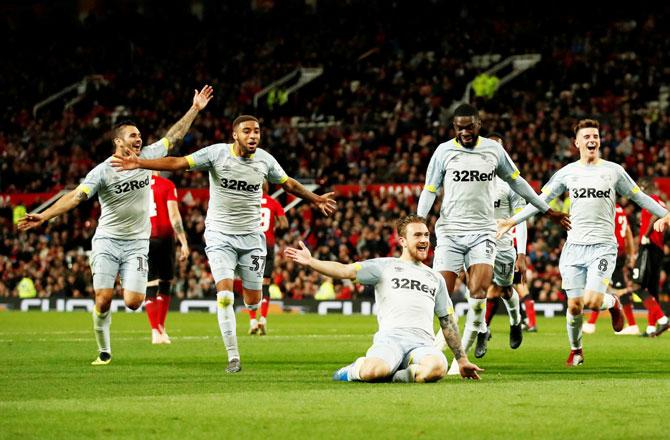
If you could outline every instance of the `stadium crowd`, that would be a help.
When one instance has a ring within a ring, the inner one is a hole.
[[[541,22],[518,6],[504,13],[491,2],[492,10],[476,13],[465,6],[454,11],[428,0],[422,8],[408,2],[352,2],[344,6],[318,3],[318,14],[296,1],[264,10],[253,10],[247,2],[195,2],[188,6],[144,4],[145,10],[77,11],[45,3],[7,16],[2,33],[14,53],[0,69],[0,98],[6,103],[0,135],[0,194],[47,192],[74,187],[87,172],[112,152],[108,130],[115,117],[128,116],[137,121],[147,144],[164,132],[169,121],[176,119],[194,86],[208,81],[214,86],[216,95],[208,110],[202,113],[178,150],[182,154],[229,138],[231,120],[241,113],[259,114],[263,119],[263,146],[276,156],[288,174],[328,188],[338,184],[422,183],[431,153],[439,143],[450,138],[451,103],[462,98],[467,83],[487,67],[485,53],[493,60],[519,53],[540,53],[542,61],[488,99],[476,98],[486,131],[503,133],[507,149],[527,180],[542,183],[565,163],[575,160],[577,151],[570,146],[572,125],[579,117],[596,117],[602,124],[602,157],[624,165],[634,179],[670,176],[670,107],[663,107],[663,84],[670,84],[670,38],[664,26],[668,12],[651,15],[639,10],[602,12],[600,22],[592,23],[588,14],[571,18],[570,28],[581,29],[588,20],[588,33],[569,33],[559,6]],[[279,232],[274,282],[286,298],[370,295],[356,286],[331,282],[310,271],[309,275],[280,257],[283,248],[303,238],[318,258],[351,261],[396,253],[392,220],[417,209],[413,196],[363,193],[339,199],[339,212],[327,219],[302,204],[288,212],[289,230]],[[29,278],[39,296],[90,297],[92,290],[87,254],[100,206],[94,200],[33,233],[19,234],[14,230],[11,206],[2,206],[0,254],[0,296],[17,296]],[[541,217],[529,227],[529,286],[538,300],[562,300],[557,260],[565,234]],[[206,297],[215,293],[202,242],[206,204],[181,207],[191,249],[190,260],[179,263],[174,290],[179,297]],[[257,110],[252,97],[264,86],[300,66],[323,66],[325,74],[290,96],[284,105],[263,102]],[[63,110],[63,102],[47,105],[34,115],[32,105],[85,75],[101,75],[98,88],[91,87],[77,104]],[[207,175],[199,171],[171,176],[178,188],[208,187]],[[143,26],[142,31],[126,37],[113,32],[122,15],[132,13]],[[48,43],[18,37],[28,22],[61,37]],[[670,250],[666,244],[662,293],[670,292]],[[396,8],[390,19],[369,24],[366,18],[386,7]],[[236,32],[234,26],[219,26],[234,16],[252,26],[248,32]],[[638,209],[622,200],[637,238]],[[180,34],[161,32],[172,27],[175,17],[180,17]],[[296,115],[311,123],[300,129],[290,121]],[[46,76],[42,66],[54,66]]]

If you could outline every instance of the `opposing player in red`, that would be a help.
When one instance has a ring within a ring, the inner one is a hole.
[[[614,293],[620,297],[623,310],[628,326],[615,334],[624,335],[639,335],[639,330],[633,313],[632,296],[632,290],[626,271],[628,264],[628,260],[633,258],[636,252],[632,232],[624,209],[617,203],[615,209],[615,235],[617,242],[617,256],[615,269],[612,276],[611,289]],[[596,310],[592,310],[587,321],[582,328],[583,333],[591,334],[595,332],[596,328],[596,324],[600,311]]]
[[[189,257],[189,250],[187,240],[178,206],[176,187],[169,179],[160,176],[160,172],[154,172],[151,181],[152,198],[150,207],[151,233],[149,252],[149,271],[145,309],[151,326],[152,344],[170,344],[171,340],[165,330],[165,322],[171,299],[171,283],[174,276],[175,256],[175,234],[180,244],[180,253],[179,260],[182,261]]]
[[[641,211],[640,228],[640,244],[638,256],[633,272],[633,280],[637,288],[636,293],[643,301],[644,306],[648,311],[648,326],[643,336],[659,336],[670,327],[670,322],[658,303],[660,275],[664,253],[664,237],[662,232],[654,229],[654,223],[658,218],[646,209]],[[640,181],[640,188],[644,191],[648,191],[650,197],[662,206],[666,207],[665,203],[660,199],[654,179],[647,178]]]
[[[261,316],[259,320],[256,319],[256,310],[249,310],[250,322],[249,334],[253,335],[256,334],[265,335],[267,331],[267,317],[269,305],[269,289],[271,282],[272,273],[274,268],[275,246],[275,228],[280,230],[288,228],[288,221],[284,210],[280,203],[273,198],[268,193],[268,184],[266,180],[263,185],[263,195],[261,201],[261,228],[264,233],[266,240],[267,252],[265,266],[263,275],[262,294],[262,299],[260,307]]]

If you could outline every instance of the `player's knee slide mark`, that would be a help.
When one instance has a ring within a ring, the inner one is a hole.
[[[234,302],[234,296],[233,292],[227,291],[225,292],[221,292],[217,293],[217,304],[219,308],[225,308],[233,304]]]

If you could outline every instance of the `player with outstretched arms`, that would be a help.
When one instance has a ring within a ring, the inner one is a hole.
[[[236,118],[232,125],[234,142],[213,144],[184,157],[172,157],[149,160],[131,154],[124,157],[117,155],[111,160],[114,166],[123,169],[143,168],[161,171],[200,169],[208,170],[210,196],[205,225],[206,252],[217,289],[217,316],[219,326],[228,356],[227,373],[238,373],[241,369],[240,355],[237,342],[233,284],[236,272],[241,275],[243,287],[243,298],[246,308],[256,310],[261,302],[261,292],[266,253],[265,237],[261,229],[261,202],[263,181],[281,185],[285,191],[310,202],[326,216],[334,211],[336,204],[329,193],[319,196],[306,189],[303,185],[288,176],[274,157],[258,147],[261,139],[260,123],[254,116],[243,115]]]
[[[151,190],[150,186],[151,172],[146,170],[135,170],[121,171],[113,169],[111,157],[91,170],[78,187],[58,200],[55,204],[40,214],[29,214],[18,223],[21,230],[28,230],[74,208],[81,202],[98,194],[101,208],[101,214],[92,243],[90,262],[95,293],[95,304],[93,312],[94,331],[99,353],[92,365],[108,365],[111,361],[111,346],[110,337],[111,315],[110,309],[116,277],[120,275],[125,303],[128,308],[135,310],[141,306],[144,300],[147,282],[149,241],[151,230],[149,217]],[[130,155],[144,159],[159,158],[165,156],[174,144],[181,141],[199,112],[205,107],[212,97],[213,89],[206,85],[201,91],[195,91],[192,107],[157,143],[142,147],[142,137],[136,125],[129,121],[120,122],[114,128],[112,141],[115,148],[115,158]]]
[[[562,286],[568,297],[568,309],[566,315],[568,337],[571,349],[566,365],[570,367],[583,364],[584,358],[582,343],[583,308],[609,310],[612,318],[612,326],[615,331],[622,331],[624,322],[620,301],[615,295],[606,293],[615,265],[617,254],[617,246],[614,234],[615,203],[617,194],[627,197],[660,218],[653,227],[662,230],[670,223],[670,213],[641,190],[620,165],[601,159],[599,153],[600,145],[599,122],[589,119],[582,119],[574,126],[575,146],[579,149],[580,159],[562,168],[556,172],[542,190],[545,203],[568,190],[571,199],[570,212],[572,227],[562,250],[559,265],[562,278]],[[537,212],[534,207],[528,206],[512,218],[499,221],[498,234],[502,234],[515,225],[525,220]]]
[[[351,264],[319,260],[312,257],[310,252],[300,241],[300,249],[290,248],[285,249],[285,256],[320,273],[332,278],[356,280],[362,284],[375,286],[375,298],[379,328],[365,356],[335,372],[333,379],[340,381],[379,381],[391,379],[395,382],[433,382],[441,379],[447,372],[447,361],[443,353],[433,346],[433,319],[437,316],[445,338],[460,368],[461,377],[479,379],[480,368],[470,362],[461,344],[452,304],[446,289],[445,283],[440,274],[422,263],[427,259],[430,245],[430,235],[425,219],[411,214],[399,220],[397,226],[399,241],[403,251],[399,258],[378,258]]]
[[[494,206],[496,190],[496,175],[508,183],[512,190],[565,227],[569,229],[569,220],[565,214],[550,209],[549,205],[538,196],[524,179],[500,143],[480,136],[481,121],[476,108],[468,104],[463,104],[455,109],[453,123],[456,137],[438,146],[431,158],[426,175],[426,182],[418,203],[417,214],[423,217],[428,215],[435,200],[437,191],[442,187],[444,192],[439,218],[434,229],[437,239],[433,268],[441,272],[445,278],[448,290],[453,291],[456,279],[464,266],[467,270],[470,308],[463,334],[463,344],[466,348],[478,333],[486,334],[487,330],[484,318],[487,291],[492,281],[494,263],[496,256],[496,223],[494,217]]]

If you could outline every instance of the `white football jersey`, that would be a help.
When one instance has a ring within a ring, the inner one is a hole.
[[[143,169],[127,170],[115,170],[111,165],[111,156],[88,173],[78,188],[90,198],[97,193],[101,208],[101,214],[94,237],[101,237],[127,240],[138,239],[149,239],[151,231],[149,212],[152,194],[150,187],[152,171]],[[155,143],[144,147],[140,151],[140,158],[152,159],[167,156],[168,141],[164,138]]]
[[[432,339],[433,333],[433,315],[443,317],[453,313],[453,306],[443,278],[438,272],[423,264],[419,263],[413,264],[397,258],[378,258],[356,263],[357,270],[357,280],[364,285],[375,285],[375,297],[377,308],[377,317],[380,331],[403,328],[418,329]]]
[[[640,191],[635,183],[620,165],[601,159],[594,165],[585,165],[578,161],[567,165],[555,173],[542,190],[548,202],[567,191],[570,198],[570,216],[572,228],[568,233],[567,242],[578,244],[616,243],[614,235],[614,226],[616,199],[617,193],[624,196]]]
[[[205,224],[207,229],[227,234],[238,235],[261,232],[261,204],[263,180],[267,178],[270,183],[284,183],[288,178],[285,172],[273,156],[263,150],[259,149],[249,158],[239,157],[234,153],[233,144],[220,143],[208,146],[186,157],[191,169],[209,169],[209,189],[210,197]]]
[[[472,233],[495,233],[494,205],[496,194],[496,175],[505,179],[516,178],[520,173],[501,145],[494,141],[480,136],[475,147],[471,149],[465,148],[454,139],[439,145],[432,156],[427,171],[425,189],[435,194],[442,186],[444,191],[439,220],[435,223],[437,236],[452,235],[466,235]]]

